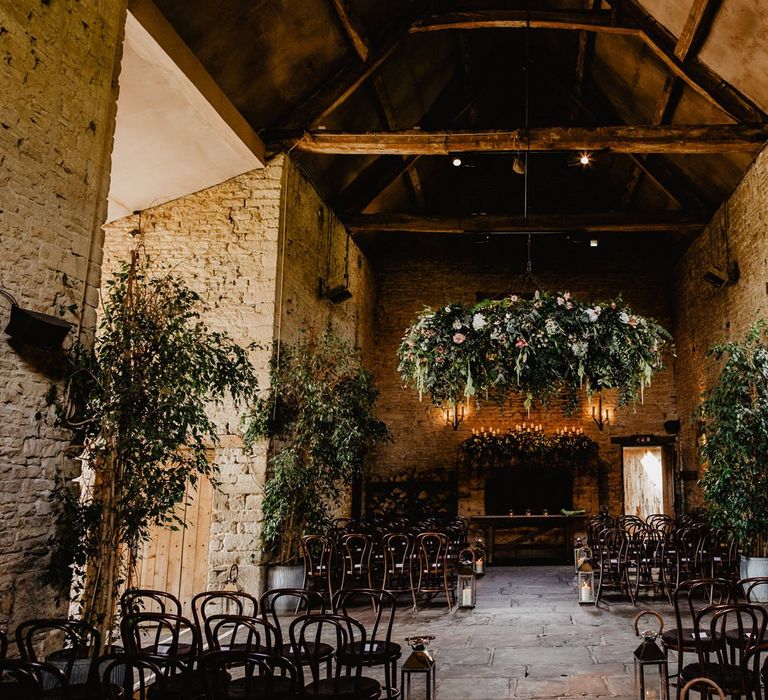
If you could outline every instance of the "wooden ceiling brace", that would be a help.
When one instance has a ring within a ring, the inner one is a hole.
[[[447,156],[455,153],[519,151],[528,143],[531,151],[604,151],[617,153],[640,154],[755,153],[762,149],[768,139],[768,124],[703,124],[699,125],[634,125],[577,127],[533,127],[527,133],[522,129],[509,130],[463,131],[450,130],[438,131],[409,130],[392,132],[376,132],[360,133],[320,131],[306,132],[296,140],[296,135],[283,134],[282,139],[295,144],[297,149],[314,153],[348,155],[418,155]],[[271,135],[281,141],[280,133]]]
[[[632,212],[577,214],[534,214],[527,217],[520,215],[470,215],[465,217],[447,216],[430,216],[399,213],[373,214],[361,214],[344,217],[342,221],[352,235],[367,232],[385,233],[390,232],[433,233],[447,234],[534,233],[582,232],[589,233],[618,232],[650,233],[655,232],[686,231],[698,232],[707,224],[707,217],[699,213],[664,211],[656,213],[642,213]]]
[[[358,21],[347,6],[346,0],[332,0],[334,9],[349,41],[363,64],[368,58],[370,49],[365,34]],[[393,130],[398,129],[398,123],[388,90],[379,72],[375,72],[371,78],[371,84],[375,100],[379,107],[388,129]],[[413,200],[421,210],[427,209],[421,179],[415,167],[407,167],[404,172],[407,178]]]

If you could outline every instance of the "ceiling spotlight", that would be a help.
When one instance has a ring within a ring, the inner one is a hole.
[[[583,166],[588,166],[592,163],[592,159],[591,155],[587,152],[582,152],[579,156],[579,163]]]
[[[596,248],[597,246],[598,248],[598,240],[596,239],[590,239],[590,247]]]
[[[460,167],[462,164],[462,159],[457,156],[452,159],[452,165],[455,167]]]

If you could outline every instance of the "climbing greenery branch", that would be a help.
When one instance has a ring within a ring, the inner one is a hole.
[[[704,421],[705,437],[701,444],[700,455],[704,469],[702,484],[711,524],[716,527],[726,527],[734,531],[745,554],[760,557],[768,557],[768,327],[763,320],[753,325],[743,339],[715,346],[708,355],[722,365],[717,381],[704,395],[699,417]]]
[[[271,440],[271,454],[263,504],[263,544],[279,563],[288,563],[297,559],[301,537],[305,534],[324,531],[329,525],[332,511],[340,504],[354,478],[361,474],[363,456],[368,446],[390,438],[386,426],[373,415],[373,407],[378,394],[370,373],[362,367],[359,354],[349,343],[328,332],[320,336],[305,333],[292,343],[284,342],[274,346],[270,367],[270,388],[257,402],[247,423],[246,442],[252,445],[263,438]]]
[[[54,561],[60,566],[64,563],[86,583],[82,598],[84,619],[107,628],[114,614],[115,598],[125,557],[135,557],[139,544],[148,538],[155,525],[184,526],[175,507],[183,501],[186,487],[205,475],[216,477],[209,450],[217,444],[219,429],[210,414],[210,406],[230,397],[236,404],[249,404],[256,399],[257,381],[247,350],[233,343],[226,334],[210,330],[200,317],[205,307],[200,297],[175,276],[153,272],[146,256],[136,251],[107,284],[98,330],[92,349],[78,345],[70,354],[71,365],[63,397],[55,397],[61,424],[71,429],[75,444],[80,446],[83,459],[93,473],[93,485],[79,500],[65,493],[58,498],[63,505]]]
[[[606,388],[617,389],[620,405],[642,395],[643,388],[650,384],[652,374],[662,368],[662,352],[671,336],[654,320],[637,315],[619,298],[601,302],[586,303],[579,301],[566,292],[555,294],[537,292],[533,299],[523,299],[513,295],[500,300],[486,300],[474,306],[456,303],[434,310],[426,307],[406,332],[397,352],[402,382],[439,405],[452,405],[475,396],[504,400],[514,394],[522,394],[528,410],[534,401],[545,402],[556,394],[565,394],[571,406],[576,406],[578,390],[583,389],[589,394]]]

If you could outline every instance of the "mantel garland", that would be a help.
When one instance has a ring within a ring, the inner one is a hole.
[[[605,388],[617,389],[619,405],[642,396],[644,387],[650,384],[652,373],[662,369],[662,350],[672,336],[654,320],[634,314],[621,298],[595,303],[580,302],[567,293],[536,292],[532,300],[513,295],[500,300],[485,300],[474,306],[456,303],[434,310],[427,307],[407,330],[398,350],[399,371],[405,385],[429,396],[435,405],[450,406],[478,395],[503,401],[513,394],[522,394],[528,411],[534,401],[545,403],[555,395],[565,394],[571,407],[577,406],[577,391],[582,388],[590,395]]]
[[[460,463],[465,466],[479,470],[494,465],[508,465],[523,456],[544,460],[546,458],[571,456],[586,453],[597,444],[578,429],[559,430],[553,434],[546,434],[537,426],[524,424],[506,433],[501,433],[497,430],[490,429],[475,432],[459,446]]]

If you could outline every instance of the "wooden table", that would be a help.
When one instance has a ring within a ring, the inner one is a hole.
[[[562,539],[554,544],[539,544],[542,549],[552,549],[556,551],[558,560],[562,551],[562,559],[564,563],[572,563],[573,559],[574,537],[576,532],[584,528],[586,516],[565,516],[560,514],[536,515],[500,515],[474,516],[470,518],[471,525],[483,529],[486,533],[488,563],[493,565],[496,532],[500,530],[513,530],[528,527],[535,527],[543,531],[547,531],[556,528],[563,530]]]

